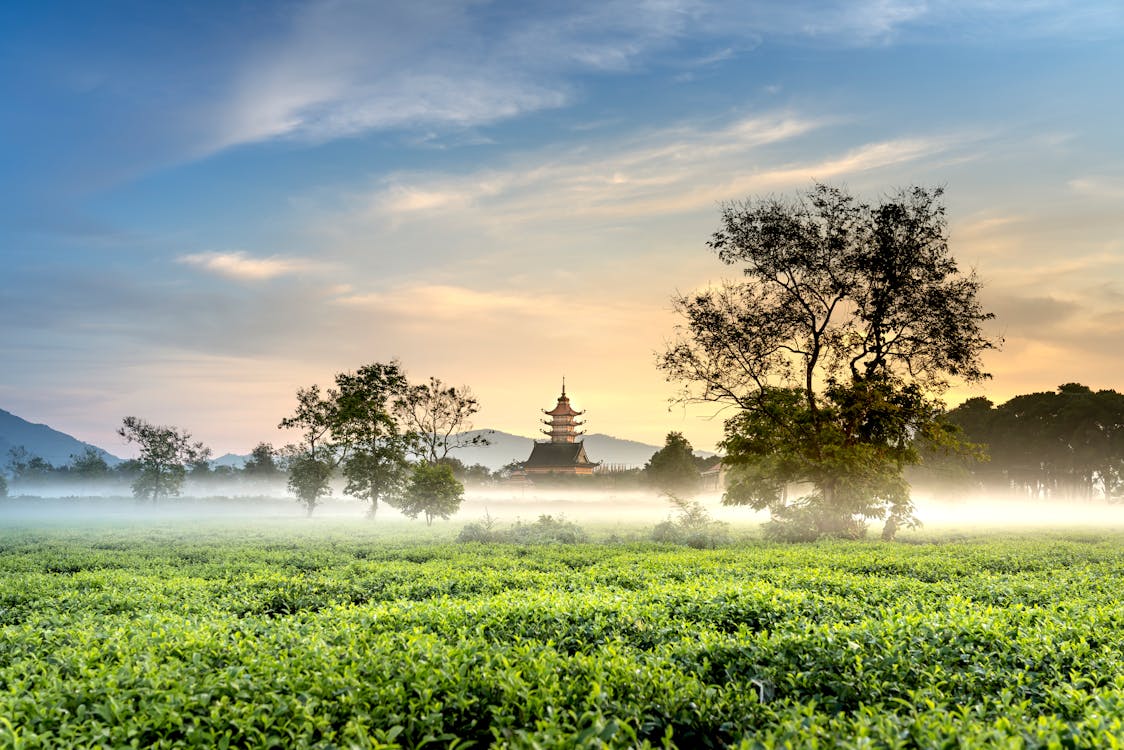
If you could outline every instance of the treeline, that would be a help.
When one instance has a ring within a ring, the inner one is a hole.
[[[945,486],[1011,493],[1030,498],[1063,500],[1124,499],[1124,395],[1113,390],[1095,391],[1079,383],[1061,384],[1056,391],[1020,395],[998,406],[985,397],[972,398],[947,413],[946,418],[974,448],[951,454],[932,452],[926,457],[926,471],[914,481],[916,485],[932,482]]]

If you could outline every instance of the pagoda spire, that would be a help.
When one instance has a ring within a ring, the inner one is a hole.
[[[562,384],[562,392],[554,409],[549,411],[544,410],[544,414],[552,418],[548,420],[542,420],[545,425],[549,426],[550,430],[541,430],[544,434],[549,435],[552,443],[574,443],[577,437],[585,433],[576,429],[585,423],[575,419],[585,412],[573,410],[565,390],[565,378],[563,375]]]

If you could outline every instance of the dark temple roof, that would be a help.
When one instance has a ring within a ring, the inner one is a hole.
[[[582,442],[567,443],[538,443],[534,445],[531,455],[523,464],[524,468],[567,468],[577,466],[593,466],[598,465],[588,460]]]

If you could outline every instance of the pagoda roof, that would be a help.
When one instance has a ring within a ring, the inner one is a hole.
[[[549,411],[544,410],[544,413],[551,416],[579,416],[585,412],[574,410],[570,405],[568,397],[564,393],[559,398],[558,402],[554,409]]]
[[[530,456],[523,464],[523,468],[565,468],[579,466],[596,466],[596,463],[589,461],[582,442],[567,443],[535,442]]]

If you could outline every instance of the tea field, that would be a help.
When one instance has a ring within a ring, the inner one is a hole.
[[[159,524],[126,528],[30,528],[0,530],[0,747],[554,748],[593,747],[769,748],[1121,747],[1124,732],[1124,537],[1106,532],[1067,533],[776,546],[750,540],[715,551],[626,543],[508,546],[396,539],[356,523],[276,526],[254,530]]]

